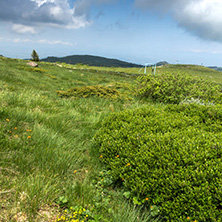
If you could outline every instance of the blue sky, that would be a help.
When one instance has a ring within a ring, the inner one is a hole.
[[[197,64],[222,66],[222,0],[0,0],[0,54],[8,57],[17,58],[29,58],[34,48],[42,59],[48,56],[63,56],[77,54],[88,54],[120,59],[126,61],[143,64],[144,63],[154,63],[160,61],[166,61],[170,63]]]

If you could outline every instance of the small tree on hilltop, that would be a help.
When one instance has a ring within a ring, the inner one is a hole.
[[[31,55],[31,60],[36,62],[39,61],[39,57],[36,51],[34,49]]]

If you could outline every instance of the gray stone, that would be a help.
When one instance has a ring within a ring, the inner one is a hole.
[[[38,64],[34,62],[30,62],[26,64],[29,65],[33,67],[38,67]]]

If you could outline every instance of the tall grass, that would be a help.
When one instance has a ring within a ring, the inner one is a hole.
[[[68,198],[68,203],[74,205],[87,205],[92,201],[94,192],[89,180],[85,183],[90,174],[95,174],[99,167],[92,163],[89,153],[92,138],[99,126],[102,119],[114,111],[119,111],[133,104],[128,101],[126,103],[96,98],[82,99],[62,99],[57,96],[56,90],[69,88],[78,85],[80,81],[86,85],[94,84],[98,82],[105,84],[111,82],[132,82],[129,79],[109,74],[105,75],[100,73],[96,74],[89,71],[72,71],[47,64],[40,65],[41,73],[26,67],[25,61],[19,60],[2,59],[0,69],[0,99],[1,103],[0,116],[0,142],[1,144],[0,149],[1,159],[0,163],[1,179],[0,201],[4,202],[3,210],[0,214],[0,220],[7,221],[16,220],[23,216],[27,221],[41,221],[38,215],[44,207],[55,203],[58,198],[63,196]]]
[[[140,101],[132,96],[132,100],[120,101],[94,97],[73,99],[63,99],[58,97],[56,90],[66,90],[73,87],[87,85],[113,85],[121,83],[134,84],[135,77],[117,74],[121,72],[134,73],[138,70],[117,69],[97,67],[91,68],[66,65],[62,68],[56,65],[47,63],[40,63],[38,70],[27,66],[26,61],[0,58],[0,156],[0,200],[1,204],[0,221],[53,221],[59,213],[61,200],[65,200],[65,206],[80,206],[94,209],[95,213],[102,215],[100,221],[129,221],[155,221],[150,216],[149,212],[144,214],[141,210],[124,201],[120,203],[117,196],[109,197],[110,193],[105,190],[98,190],[97,182],[99,173],[103,167],[99,162],[99,156],[96,150],[91,150],[93,136],[99,127],[102,120],[111,113],[143,106],[146,101]],[[130,93],[127,88],[121,90]]]

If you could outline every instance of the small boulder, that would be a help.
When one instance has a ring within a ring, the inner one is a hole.
[[[33,67],[38,67],[38,64],[34,62],[30,62],[26,64],[29,65]]]

